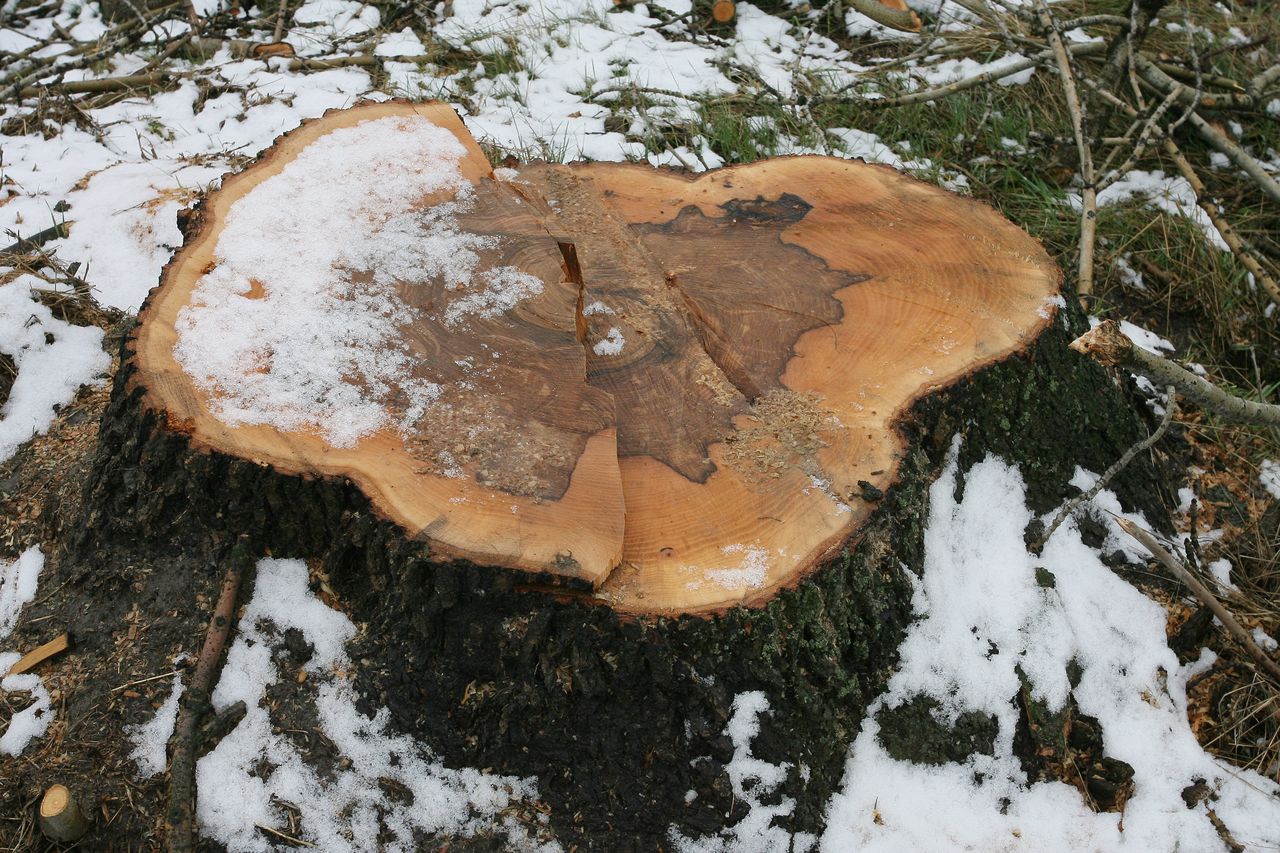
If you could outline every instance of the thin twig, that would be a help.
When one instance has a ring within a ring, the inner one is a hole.
[[[172,671],[128,682],[111,689],[109,692],[117,692],[128,688],[157,680],[171,677],[180,674],[183,670],[172,670]]]
[[[194,832],[195,764],[197,757],[196,733],[201,719],[210,707],[210,695],[220,669],[224,650],[233,624],[236,605],[242,580],[252,559],[248,536],[242,533],[228,555],[228,565],[216,606],[188,688],[184,693],[171,743],[169,800],[166,813],[166,830],[168,849],[172,853],[187,853],[194,850]]]
[[[21,91],[21,97],[32,97],[45,92],[53,92],[65,94],[82,94],[137,89],[171,80],[183,79],[196,75],[196,71],[166,71],[120,77],[50,83],[24,87]],[[425,63],[433,61],[430,56],[378,57],[367,53],[329,59],[314,59],[296,58],[289,61],[284,68],[290,71],[314,71],[345,67],[367,67],[377,65],[381,60],[408,63]]]
[[[889,98],[862,98],[857,101],[870,107],[883,108],[909,105],[937,100],[944,97],[1002,79],[1042,65],[1056,58],[1053,50],[1046,50],[1020,60],[936,88],[921,90]],[[1068,50],[1073,56],[1097,56],[1104,51],[1105,45],[1090,42],[1071,45]],[[833,98],[815,100],[838,100]]]
[[[1242,240],[1214,203],[1210,201],[1204,184],[1190,163],[1171,139],[1165,139],[1164,151],[1173,161],[1196,195],[1197,203],[1206,214],[1236,258],[1253,276],[1276,305],[1280,307],[1280,286],[1246,247]]]
[[[1163,416],[1157,427],[1150,435],[1133,445],[1099,477],[1092,487],[1073,498],[1062,507],[1050,525],[1033,545],[1033,551],[1042,547],[1065,520],[1081,505],[1093,499],[1121,471],[1140,453],[1149,449],[1163,437],[1172,421],[1177,408],[1175,390],[1172,386],[1167,386],[1168,402]]]
[[[316,848],[315,844],[287,834],[260,823],[254,823],[256,828],[289,843],[299,846],[309,848]]]
[[[1098,183],[1098,192],[1101,192],[1131,170],[1146,152],[1148,146],[1153,137],[1159,137],[1163,135],[1160,129],[1160,123],[1167,111],[1177,99],[1176,93],[1170,93],[1145,120],[1139,123],[1141,130],[1130,154],[1122,165],[1106,172],[1110,159],[1102,165],[1105,173]]]
[[[1081,231],[1079,246],[1077,295],[1083,299],[1093,293],[1094,256],[1097,222],[1097,190],[1090,147],[1087,141],[1084,124],[1084,111],[1070,62],[1070,56],[1043,0],[1037,0],[1037,12],[1053,50],[1061,79],[1079,156],[1082,187]]]
[[[1226,156],[1238,167],[1247,173],[1269,197],[1280,204],[1280,183],[1265,170],[1259,162],[1196,113],[1192,111],[1187,118],[1203,140]],[[1137,56],[1135,60],[1139,71],[1146,82],[1157,90],[1174,93],[1194,103],[1199,103],[1199,96],[1161,71],[1143,57]]]
[[[1136,346],[1120,329],[1114,321],[1106,320],[1071,343],[1069,348],[1089,356],[1105,366],[1118,366],[1140,374],[1160,385],[1174,387],[1183,397],[1215,414],[1225,421],[1273,427],[1280,427],[1280,405],[1245,400],[1228,393],[1169,360]]]
[[[1245,649],[1254,660],[1274,681],[1276,685],[1280,685],[1280,664],[1270,658],[1208,588],[1180,561],[1161,545],[1154,536],[1126,519],[1117,517],[1116,522],[1123,530],[1146,548],[1183,583],[1188,586],[1200,601],[1212,612],[1228,631]]]

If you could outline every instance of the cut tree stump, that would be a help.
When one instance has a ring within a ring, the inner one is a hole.
[[[733,752],[722,732],[736,690],[766,689],[773,705],[754,754],[790,763],[791,827],[816,828],[866,706],[882,687],[911,614],[909,573],[921,571],[927,486],[959,433],[967,461],[992,451],[1022,466],[1038,512],[1058,504],[1077,465],[1102,471],[1143,433],[1130,405],[1102,370],[1064,348],[1084,319],[1059,296],[1060,273],[1039,244],[988,207],[879,166],[827,157],[780,158],[690,175],[633,164],[534,164],[496,171],[448,106],[391,101],[332,112],[288,134],[183,219],[184,240],[127,337],[86,494],[77,554],[107,585],[133,582],[125,556],[140,549],[208,552],[213,566],[242,532],[265,554],[312,557],[355,617],[367,625],[358,682],[372,710],[386,705],[397,725],[426,737],[447,760],[537,776],[562,841],[604,842],[612,831],[650,850],[673,824],[698,833],[742,812],[722,772]],[[1144,460],[1115,485],[1123,500],[1157,513],[1157,478]]]
[[[149,407],[198,447],[291,474],[348,477],[410,538],[429,542],[433,553],[560,580],[592,599],[629,612],[680,614],[762,602],[832,558],[872,511],[858,483],[888,488],[904,448],[891,424],[914,399],[1024,348],[1054,317],[1060,275],[1039,244],[989,209],[880,167],[822,157],[785,158],[692,177],[629,164],[533,165],[498,178],[451,108],[389,102],[333,113],[292,133],[207,200],[139,320],[133,381]],[[394,191],[381,195],[377,164],[356,165],[371,134],[428,159],[384,178]],[[355,236],[325,246],[313,227],[341,224]],[[343,214],[280,208],[282,202],[316,203],[308,191]],[[329,189],[323,169],[335,161],[352,171]],[[263,258],[281,245],[295,247],[285,260]]]

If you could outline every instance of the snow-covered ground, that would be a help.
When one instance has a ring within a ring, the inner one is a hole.
[[[33,739],[43,735],[56,716],[50,696],[39,676],[31,673],[7,675],[22,655],[12,651],[0,651],[0,692],[26,692],[30,694],[31,701],[7,721],[7,726],[0,740],[0,755],[20,756]],[[44,566],[44,556],[37,547],[28,549],[11,562],[0,562],[0,645],[7,639],[16,625],[24,606],[34,600],[38,585],[38,577]]]
[[[1109,570],[1069,521],[1054,534],[1038,559],[1027,553],[1021,534],[1029,519],[1020,472],[992,457],[964,473],[952,462],[932,490],[925,570],[916,590],[917,621],[904,642],[902,667],[870,712],[924,695],[937,699],[946,718],[976,710],[999,721],[995,752],[937,768],[894,761],[879,742],[873,715],[850,748],[843,788],[830,802],[824,835],[791,838],[769,821],[795,804],[763,802],[785,773],[751,756],[751,742],[770,700],[762,693],[740,694],[727,732],[736,748],[729,772],[736,795],[752,807],[746,820],[708,838],[672,837],[687,850],[1222,850],[1208,807],[1250,850],[1280,848],[1280,801],[1275,783],[1216,761],[1199,747],[1187,724],[1185,684],[1209,657],[1183,667],[1165,644],[1163,610]],[[546,0],[532,4],[456,0],[434,37],[474,59],[445,69],[427,62],[387,60],[383,86],[362,66],[290,72],[287,59],[237,60],[226,48],[200,64],[177,63],[177,84],[166,91],[123,98],[51,133],[0,137],[0,229],[27,235],[65,221],[71,234],[53,245],[63,263],[76,262],[102,304],[134,312],[180,241],[176,211],[304,120],[363,99],[443,97],[455,106],[477,138],[522,155],[558,159],[640,160],[703,170],[723,161],[700,136],[658,151],[634,139],[698,117],[698,99],[766,88],[786,98],[811,79],[877,96],[861,75],[876,63],[863,54],[858,62],[831,40],[741,2],[731,39],[691,38],[680,17],[691,0],[671,0],[616,9],[610,0]],[[402,840],[415,828],[466,833],[493,827],[530,846],[505,809],[536,794],[537,782],[442,766],[427,748],[354,713],[346,652],[352,624],[308,592],[301,563],[265,560],[214,700],[221,708],[241,698],[250,710],[238,727],[200,765],[199,811],[202,832],[238,851],[271,846],[254,824],[274,825],[272,794],[299,805],[302,836],[326,850],[355,849],[376,814]],[[12,357],[19,374],[0,416],[0,460],[8,458],[86,383],[106,381],[101,330],[64,323],[29,295],[47,283],[24,273],[0,283],[0,351]],[[1106,729],[1106,751],[1135,768],[1135,790],[1123,815],[1095,812],[1065,783],[1028,783],[1012,750],[1016,664],[1033,679],[1040,699],[1055,708],[1067,700],[1066,662],[1074,658],[1084,670],[1074,699]],[[320,683],[318,709],[326,733],[353,761],[346,772],[321,780],[273,728],[261,698],[278,673],[268,651],[292,625],[316,648],[306,668]],[[297,9],[285,38],[301,57],[370,52],[385,57],[421,57],[430,51],[412,31],[384,33],[377,9],[351,0],[311,0]],[[934,165],[902,143],[855,128],[818,128],[816,146],[781,135],[775,153],[827,152],[924,172]],[[65,51],[56,27],[87,40],[106,31],[95,4],[65,1],[55,15],[0,32],[0,51]],[[1221,241],[1178,179],[1135,170],[1113,186],[1101,204],[1136,197],[1197,222],[1217,245]],[[33,699],[0,737],[0,754],[18,754],[47,728],[54,712],[37,675],[4,677],[0,691],[28,691]],[[0,644],[33,597],[43,557],[34,549],[0,566]],[[1020,56],[1003,52],[984,63],[953,58],[904,66],[896,75],[899,88],[927,88],[1012,64]],[[133,730],[139,774],[159,773],[181,686],[152,723]],[[68,71],[66,79],[137,73],[148,58],[121,54],[105,69]],[[415,793],[413,809],[388,803],[375,783],[379,776],[396,779]],[[942,11],[946,28],[964,27],[970,15],[949,0],[923,0],[912,4]],[[845,20],[854,34],[901,37],[849,10]],[[1188,809],[1180,791],[1203,778],[1217,798]],[[1262,468],[1261,485],[1280,500],[1280,463]],[[638,90],[658,104],[636,113],[617,106]],[[264,754],[277,768],[267,779],[253,773]],[[1053,589],[1036,583],[1037,566],[1055,575]],[[1120,509],[1105,491],[1094,502],[1109,513]],[[0,108],[0,122],[24,109],[12,100]],[[1140,556],[1115,528],[1111,545]],[[942,181],[962,189],[964,176],[942,172]],[[954,500],[954,482],[965,477],[964,500]],[[18,657],[0,652],[0,674]],[[1022,85],[1030,71],[1000,81]],[[202,15],[218,4],[199,0]]]

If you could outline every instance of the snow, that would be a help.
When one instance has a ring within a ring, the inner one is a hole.
[[[414,57],[421,56],[426,53],[426,49],[421,41],[413,31],[407,27],[396,33],[390,33],[383,37],[375,49],[375,55],[390,57]]]
[[[6,638],[15,627],[23,606],[34,600],[39,574],[44,566],[44,556],[36,546],[26,549],[14,562],[0,565],[0,639]]]
[[[846,155],[870,163],[883,163],[900,170],[921,171],[932,167],[932,162],[922,159],[903,159],[879,138],[876,134],[852,128],[831,128],[828,133],[839,140]]]
[[[1280,843],[1275,782],[1222,763],[1202,751],[1187,723],[1185,685],[1198,663],[1184,668],[1166,645],[1164,609],[1116,576],[1082,540],[1073,520],[1066,523],[1051,537],[1039,559],[1026,552],[1022,532],[1032,517],[1025,505],[1022,475],[999,459],[989,457],[966,472],[963,500],[956,502],[957,465],[954,450],[943,474],[931,489],[924,572],[913,601],[919,619],[902,645],[902,666],[873,705],[851,750],[842,791],[832,800],[823,850],[1119,850],[1224,849],[1203,804],[1189,810],[1179,796],[1182,789],[1203,777],[1218,797],[1212,807],[1238,840],[1258,849]],[[1072,691],[1082,713],[1097,717],[1105,733],[1106,753],[1133,766],[1135,789],[1123,815],[1092,812],[1075,789],[1055,781],[1029,785],[1011,746],[1018,711],[1009,701],[1019,687],[1015,666],[1029,675],[1037,699],[1059,709]],[[895,706],[919,694],[935,698],[948,718],[969,710],[994,716],[999,724],[995,753],[937,767],[916,766],[891,759],[877,739],[876,710]],[[1083,667],[1079,687],[1071,691],[1065,668],[1073,658]],[[1053,573],[1056,587],[1045,590],[1034,581],[1037,566]],[[1103,491],[1102,509],[1113,505],[1115,497]]]
[[[1205,211],[1197,205],[1196,194],[1188,182],[1180,176],[1168,177],[1163,171],[1132,170],[1098,193],[1096,203],[1099,208],[1138,199],[1170,214],[1187,218],[1199,227],[1211,244],[1223,252],[1229,252],[1229,247]],[[1068,199],[1076,210],[1081,210],[1082,204],[1079,194],[1071,194]]]
[[[481,252],[499,247],[499,239],[458,230],[457,217],[471,208],[471,188],[458,167],[466,151],[453,134],[420,116],[372,119],[326,134],[230,207],[214,250],[216,266],[198,280],[189,305],[178,314],[175,357],[200,388],[212,396],[212,413],[228,425],[267,424],[283,431],[315,430],[333,447],[347,447],[385,427],[408,430],[440,396],[441,386],[418,376],[400,328],[421,318],[453,326],[473,317],[494,317],[543,290],[540,279],[507,265],[480,270]],[[436,316],[421,315],[396,294],[398,284],[425,280],[439,279],[448,293],[456,293]],[[394,422],[388,410],[402,398],[406,400]],[[371,282],[357,282],[352,273],[368,272]],[[423,198],[435,198],[437,203],[421,207]]]
[[[775,817],[790,815],[796,806],[794,798],[779,797],[774,805],[766,805],[762,801],[771,794],[785,781],[790,765],[770,763],[752,756],[751,742],[760,732],[760,716],[769,712],[767,695],[762,690],[738,693],[733,704],[733,713],[724,730],[734,744],[733,756],[725,767],[734,795],[748,806],[748,815],[718,835],[696,839],[687,837],[673,828],[670,839],[679,853],[770,853],[774,851],[792,851],[802,853],[812,848],[817,839],[802,833],[794,837],[772,823]],[[694,799],[686,795],[686,803]]]
[[[426,746],[388,730],[388,712],[383,708],[370,719],[356,711],[352,667],[344,646],[355,636],[356,627],[344,614],[327,606],[309,590],[307,568],[301,560],[265,559],[258,563],[252,598],[244,610],[211,702],[217,711],[243,700],[248,712],[238,725],[197,766],[197,817],[201,833],[235,852],[272,850],[270,839],[256,827],[285,828],[285,815],[276,801],[285,801],[296,807],[301,826],[291,834],[328,852],[417,850],[414,832],[472,835],[484,829],[504,832],[514,848],[537,849],[537,844],[504,812],[522,800],[538,797],[533,781],[494,775],[470,768],[446,769]],[[314,700],[320,731],[351,764],[324,774],[309,766],[286,735],[273,726],[267,688],[293,673],[281,673],[275,658],[284,630],[297,629],[313,650],[303,667],[315,689]],[[380,778],[398,782],[410,791],[409,803],[389,798],[379,785]]]
[[[766,578],[769,565],[768,550],[758,546],[736,543],[722,547],[721,552],[727,556],[741,555],[738,566],[705,571],[706,579],[728,589],[735,590],[743,587],[758,589],[762,587]]]
[[[1113,261],[1113,266],[1116,270],[1117,274],[1124,283],[1142,291],[1146,291],[1147,289],[1142,273],[1134,269],[1129,262],[1129,256],[1116,256]]]
[[[51,697],[39,675],[31,673],[16,675],[7,675],[0,679],[0,691],[11,693],[24,692],[31,696],[31,703],[12,715],[0,740],[0,755],[17,756],[22,754],[31,741],[44,735],[56,716]],[[18,652],[0,653],[0,672],[6,672],[22,657]]]
[[[1280,461],[1265,459],[1260,463],[1259,480],[1262,486],[1273,498],[1280,500]]]
[[[619,329],[615,326],[610,328],[605,337],[594,344],[592,349],[596,356],[614,356],[621,353],[625,344],[625,340]]]
[[[31,696],[32,702],[11,715],[0,739],[0,755],[20,756],[31,741],[43,735],[56,716],[51,698],[40,677],[33,673],[0,676],[0,692],[25,692]],[[34,600],[37,589],[39,575],[44,566],[44,556],[36,546],[26,549],[15,561],[0,564],[0,640],[6,639],[15,628],[23,606]],[[6,674],[22,656],[17,652],[0,652],[0,674]]]
[[[129,757],[136,763],[140,778],[149,778],[164,772],[167,765],[167,744],[173,733],[179,708],[179,701],[185,689],[180,673],[174,675],[172,687],[166,699],[150,720],[145,723],[125,727],[125,733],[135,746]]]
[[[1009,53],[989,62],[981,63],[969,57],[948,59],[929,65],[921,66],[903,75],[905,79],[917,83],[923,83],[926,88],[935,88],[983,74],[996,73],[1026,61],[1027,57],[1016,53]],[[1013,71],[1008,74],[995,78],[1000,85],[1025,85],[1035,72],[1035,67]]]
[[[1232,563],[1227,558],[1221,558],[1211,561],[1206,567],[1210,574],[1224,593],[1238,592],[1238,588],[1231,580]]]
[[[72,400],[82,385],[97,383],[111,361],[101,347],[103,332],[97,328],[76,326],[55,318],[48,308],[32,299],[30,290],[33,285],[48,287],[25,274],[0,287],[0,351],[12,358],[17,370],[8,399],[0,411],[0,462],[10,458],[18,447],[35,435],[47,432],[59,408]]]

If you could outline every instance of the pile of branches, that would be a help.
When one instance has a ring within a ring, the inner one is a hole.
[[[1087,302],[1093,293],[1098,194],[1125,176],[1147,153],[1160,148],[1195,192],[1198,202],[1237,259],[1276,304],[1280,306],[1280,270],[1274,260],[1242,237],[1210,197],[1196,167],[1182,149],[1190,135],[1224,156],[1253,183],[1270,204],[1280,205],[1280,183],[1259,161],[1217,126],[1220,116],[1249,113],[1264,119],[1269,99],[1280,96],[1280,65],[1273,65],[1246,82],[1211,74],[1205,67],[1209,57],[1197,55],[1192,44],[1189,58],[1177,63],[1142,50],[1149,29],[1169,0],[1131,0],[1127,15],[1093,14],[1063,20],[1044,0],[1037,0],[1030,6],[1015,6],[1000,0],[954,0],[982,22],[985,35],[1025,58],[948,84],[889,97],[858,97],[842,92],[815,101],[855,101],[870,108],[883,109],[938,100],[1039,66],[1051,69],[1059,76],[1073,134],[1082,206],[1076,277],[1077,292]],[[929,56],[957,55],[973,51],[973,33],[946,34],[937,29],[923,35],[923,44],[894,65]],[[1081,28],[1107,31],[1110,36],[1100,41],[1066,41],[1064,33]]]

